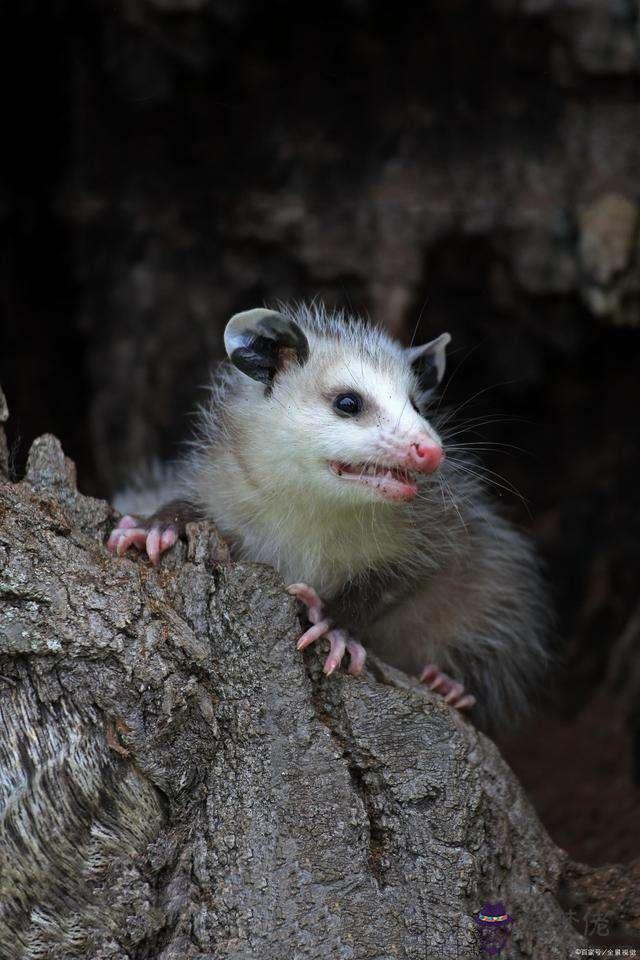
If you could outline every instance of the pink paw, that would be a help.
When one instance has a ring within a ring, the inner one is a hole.
[[[362,672],[366,658],[366,652],[363,646],[352,638],[346,631],[332,626],[331,620],[324,617],[322,601],[314,589],[303,583],[291,584],[287,589],[289,593],[297,597],[307,607],[307,618],[312,625],[302,634],[297,643],[297,649],[302,650],[325,635],[330,640],[330,651],[323,666],[324,673],[328,676],[341,664],[344,654],[348,652],[350,659],[348,672],[353,675],[358,675]]]
[[[476,699],[473,695],[466,693],[463,685],[451,678],[434,664],[428,664],[423,670],[420,676],[421,682],[427,684],[431,690],[443,696],[445,702],[460,710],[469,710],[475,705]]]
[[[178,538],[178,531],[175,526],[154,524],[145,527],[144,521],[139,521],[129,515],[125,515],[114,529],[107,542],[108,549],[119,556],[123,555],[129,547],[134,547],[139,550],[145,551],[153,564],[157,565],[163,552],[171,548],[176,542]]]

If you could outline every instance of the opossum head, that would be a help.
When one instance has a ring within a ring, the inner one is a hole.
[[[419,483],[436,474],[444,457],[441,440],[425,415],[426,401],[443,376],[448,333],[422,346],[405,349],[383,331],[317,308],[295,307],[280,312],[258,309],[235,315],[225,329],[225,345],[232,364],[245,375],[234,401],[234,440],[251,479],[259,485],[285,493],[292,488],[325,499],[347,503],[411,501],[417,495]]]

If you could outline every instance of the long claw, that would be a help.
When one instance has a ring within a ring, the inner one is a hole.
[[[350,656],[349,673],[355,675],[360,674],[364,666],[366,655],[364,648],[357,642],[351,639],[346,631],[338,628],[331,628],[331,620],[324,616],[322,601],[314,588],[305,583],[298,582],[289,585],[286,590],[298,599],[306,608],[307,619],[312,625],[302,634],[297,643],[297,649],[302,650],[319,639],[326,634],[330,642],[330,651],[324,663],[324,672],[328,677],[341,663],[347,649]]]
[[[311,627],[300,637],[297,643],[297,649],[300,650],[304,649],[324,635],[329,630],[331,625],[329,620],[322,620]]]
[[[420,681],[427,684],[431,682],[440,672],[439,668],[433,664],[427,664],[424,668],[420,675]]]
[[[143,549],[146,541],[146,531],[136,527],[128,529],[124,531],[120,531],[118,537],[112,545],[111,550],[115,545],[115,549],[118,556],[122,556],[131,545],[139,549]]]
[[[148,533],[146,539],[146,550],[149,558],[154,566],[159,563],[160,555],[160,544],[161,534],[159,528],[153,527]]]
[[[427,664],[420,674],[420,680],[427,685],[429,689],[440,694],[446,703],[460,710],[469,710],[475,705],[476,699],[473,695],[467,694],[462,683],[454,680],[441,670],[434,664]]]
[[[461,699],[457,701],[454,705],[458,710],[468,710],[475,706],[476,702],[476,697],[470,694],[465,694]]]
[[[131,515],[124,515],[121,519],[110,535],[106,545],[111,551],[116,550],[122,538],[125,534],[125,531],[129,531],[138,527],[138,522]]]
[[[329,676],[340,665],[346,649],[346,633],[341,630],[335,629],[329,631],[328,636],[330,640],[330,651],[325,661],[323,669],[325,675]]]
[[[129,515],[124,515],[111,533],[107,541],[107,548],[121,557],[131,546],[146,552],[153,565],[157,565],[163,552],[169,549],[178,541],[178,529],[172,525],[165,526],[160,525],[146,526],[141,526],[139,521]]]
[[[464,688],[462,684],[454,681],[449,691],[444,698],[445,702],[457,706],[457,701],[461,698],[464,693]]]

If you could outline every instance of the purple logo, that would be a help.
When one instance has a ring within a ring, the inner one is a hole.
[[[514,921],[507,913],[504,902],[486,903],[479,912],[473,916],[478,929],[480,941],[480,948],[482,953],[487,956],[498,956],[508,943]]]

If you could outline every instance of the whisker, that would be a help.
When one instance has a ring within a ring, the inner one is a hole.
[[[457,366],[448,381],[438,401],[436,411],[439,409],[451,384],[464,364],[469,358],[479,347],[483,345],[485,341],[483,340],[470,349]]]
[[[533,519],[530,509],[530,504],[526,497],[512,484],[502,475],[483,466],[482,469],[476,470],[458,460],[450,459],[449,464],[450,468],[454,470],[458,470],[486,484],[506,491],[517,497],[521,501],[527,512],[530,519]]]
[[[514,451],[519,454],[534,458],[534,453],[516,445],[512,444],[495,441],[480,441],[478,442],[464,442],[451,445],[447,444],[447,451],[457,451],[464,452],[468,451],[475,452],[488,452],[501,453],[511,456]]]
[[[482,396],[493,390],[519,382],[517,378],[496,383],[481,389],[463,401],[455,407],[451,409],[445,422],[448,422],[453,416],[457,417],[461,410]],[[436,409],[439,411],[440,403]]]
[[[410,341],[408,349],[409,349],[413,346],[418,329],[428,301],[428,294],[424,300],[416,321]]]
[[[446,425],[437,420],[434,420],[434,425],[443,438],[450,439],[466,432],[470,434],[478,435],[477,432],[481,427],[497,424],[510,424],[514,423],[523,424],[531,424],[531,422],[521,418],[511,417],[504,415],[497,414],[490,416],[482,416],[475,418],[470,418],[455,424],[456,429],[452,431],[446,431],[441,428]]]
[[[454,493],[448,481],[444,478],[443,478],[447,489],[449,493],[450,502],[458,517],[462,526],[467,530],[466,524],[459,509]]]

